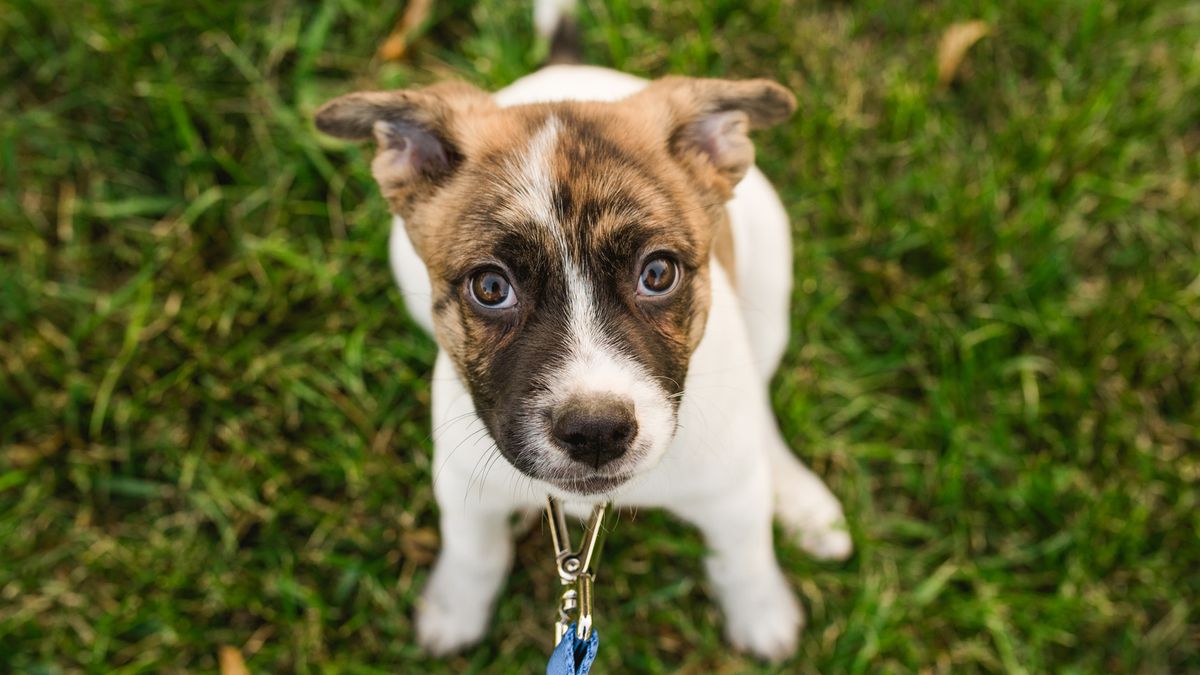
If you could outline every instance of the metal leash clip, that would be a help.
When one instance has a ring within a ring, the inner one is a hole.
[[[586,640],[590,637],[593,625],[592,606],[594,575],[591,570],[592,561],[596,558],[602,532],[602,520],[608,504],[598,504],[593,509],[578,550],[571,550],[570,537],[565,513],[559,500],[547,495],[546,513],[550,523],[552,542],[555,550],[556,562],[561,584],[565,589],[562,594],[555,629],[555,644],[562,640],[572,622],[572,612],[575,612],[576,638]]]

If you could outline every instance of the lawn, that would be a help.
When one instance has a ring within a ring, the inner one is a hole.
[[[759,136],[759,164],[778,186],[795,224],[796,282],[793,341],[772,392],[790,442],[844,500],[858,551],[848,563],[816,563],[783,542],[779,554],[810,615],[797,657],[774,669],[729,652],[700,569],[704,548],[696,532],[658,513],[623,514],[608,539],[596,592],[603,643],[596,672],[1200,672],[1200,2],[865,0],[861,2],[588,0],[580,16],[588,60],[636,73],[775,78],[795,90],[801,106],[792,123]],[[368,149],[320,139],[310,115],[323,100],[356,88],[407,87],[456,76],[494,89],[534,69],[540,60],[526,3],[440,1],[401,62],[375,59],[404,3],[0,0],[0,672],[214,672],[222,644],[236,648],[253,672],[536,672],[546,661],[556,588],[544,530],[525,536],[488,640],[465,655],[433,662],[414,645],[413,606],[438,545],[430,485],[429,382],[434,346],[406,317],[386,263],[387,211],[367,172]],[[947,87],[937,79],[937,43],[951,24],[976,18],[990,25]]]

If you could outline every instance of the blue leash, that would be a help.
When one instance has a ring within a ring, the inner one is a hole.
[[[598,630],[593,629],[586,640],[579,639],[576,634],[576,624],[571,624],[568,630],[563,636],[551,655],[546,670],[546,675],[587,675],[596,656],[599,644]]]

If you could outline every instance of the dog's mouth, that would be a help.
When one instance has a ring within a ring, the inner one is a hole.
[[[522,474],[566,493],[582,496],[593,496],[613,493],[635,478],[646,468],[643,455],[646,449],[640,447],[633,450],[630,456],[606,466],[595,467],[568,459],[561,449],[545,441],[533,443],[523,440],[516,443],[498,443],[497,448],[510,465]]]
[[[562,490],[583,496],[588,496],[612,492],[626,483],[633,477],[633,473],[609,474],[571,476],[567,477],[556,477],[545,481]]]
[[[669,403],[652,392],[643,395],[639,405],[628,397],[598,394],[564,397],[562,401],[526,401],[515,411],[496,411],[485,417],[485,422],[493,431],[497,449],[517,471],[557,491],[578,496],[614,495],[631,481],[653,468],[665,453],[673,436],[673,415]]]

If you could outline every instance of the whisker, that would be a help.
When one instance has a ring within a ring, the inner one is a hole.
[[[487,453],[481,453],[477,458],[476,462],[468,478],[466,489],[464,493],[464,505],[466,502],[466,498],[469,494],[471,486],[474,480],[475,475],[479,471],[480,463],[487,458]],[[465,438],[460,442],[460,446],[464,443],[469,440],[473,441],[472,447],[476,446],[478,442],[483,436],[480,432],[476,432]]]

